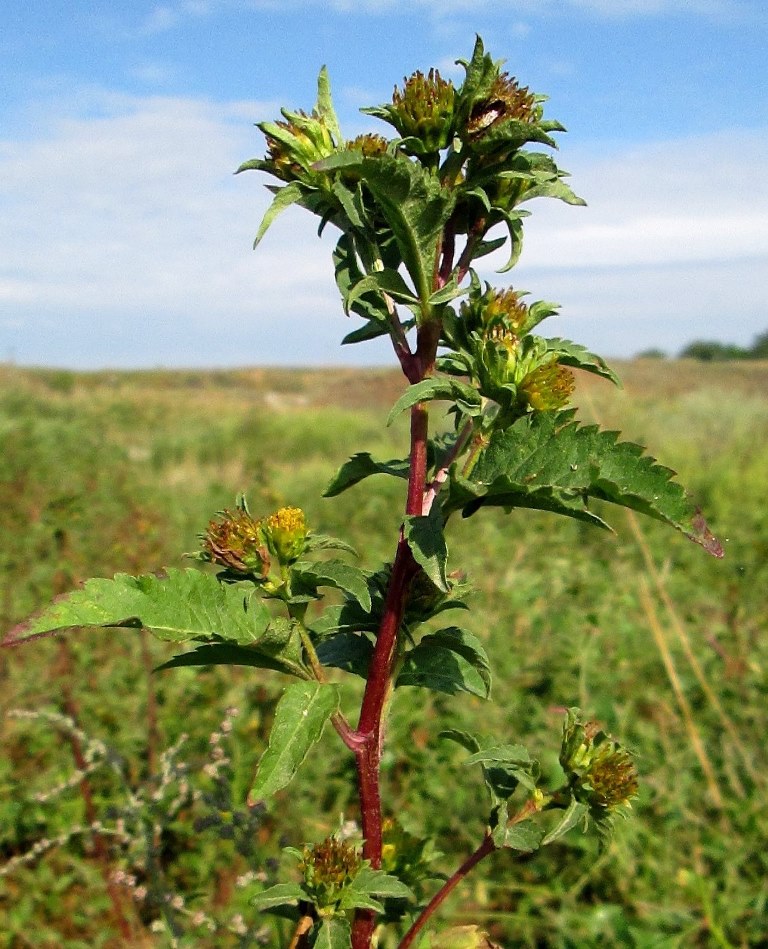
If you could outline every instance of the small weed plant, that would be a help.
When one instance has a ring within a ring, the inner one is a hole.
[[[290,948],[365,949],[372,945],[466,949],[492,945],[478,925],[440,931],[434,913],[461,880],[500,849],[529,855],[580,829],[608,836],[616,816],[626,814],[639,785],[632,754],[577,708],[567,708],[555,749],[527,749],[512,719],[504,734],[469,733],[452,727],[431,738],[456,745],[485,782],[488,820],[478,830],[476,847],[449,876],[436,871],[431,843],[408,830],[408,813],[391,813],[382,779],[382,755],[398,756],[387,721],[398,696],[415,688],[441,694],[443,703],[490,698],[493,662],[480,638],[461,625],[470,585],[447,549],[453,519],[486,516],[490,507],[510,514],[510,547],[514,546],[515,517],[541,510],[606,529],[603,501],[667,522],[716,557],[723,551],[681,486],[639,446],[579,420],[570,404],[577,370],[619,382],[603,359],[572,341],[539,335],[539,327],[558,307],[512,288],[497,289],[479,278],[475,262],[506,249],[505,272],[520,258],[527,202],[538,197],[582,205],[549,153],[562,126],[544,115],[544,100],[504,72],[478,39],[459,87],[435,71],[413,73],[387,104],[362,111],[390,125],[390,137],[368,133],[347,141],[338,126],[325,69],[320,75],[314,111],[283,111],[281,120],[261,123],[268,152],[239,168],[271,174],[273,200],[257,233],[257,245],[279,213],[296,204],[339,233],[332,261],[345,312],[359,321],[342,343],[357,344],[387,336],[407,382],[387,421],[410,415],[410,445],[401,458],[378,458],[361,451],[346,461],[324,492],[329,499],[377,476],[401,481],[405,501],[390,563],[369,570],[348,543],[315,529],[297,506],[251,513],[244,498],[210,519],[195,566],[149,575],[90,580],[11,633],[10,645],[78,627],[137,627],[186,648],[162,667],[237,665],[285,683],[246,800],[257,814],[288,809],[305,759],[326,729],[334,729],[354,780],[360,810],[335,833],[286,852],[293,875],[279,883],[265,877],[250,901],[253,921],[239,920],[245,944],[272,916],[290,920]],[[160,781],[143,807],[128,782],[118,824],[129,840],[142,839],[142,862],[151,862],[165,801],[178,811],[193,792],[175,771],[176,750],[164,757]],[[180,908],[160,890],[154,894],[173,935]],[[238,815],[237,835],[253,831],[242,801],[228,801],[225,809]],[[544,777],[534,752],[559,758],[557,778]],[[142,835],[125,830],[143,819]],[[433,723],[413,720],[413,732]],[[552,848],[554,872],[560,848]]]

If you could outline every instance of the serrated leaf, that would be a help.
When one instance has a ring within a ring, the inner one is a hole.
[[[574,420],[574,410],[558,412],[537,412],[520,419],[503,431],[494,433],[472,472],[472,483],[476,498],[467,504],[476,508],[490,502],[510,507],[532,507],[557,509],[572,516],[589,516],[586,499],[595,498],[632,509],[673,526],[714,556],[723,556],[722,548],[679,483],[673,481],[674,471],[660,465],[637,444],[618,441],[618,433],[602,431],[595,425],[583,426]],[[458,496],[466,489],[457,481]]]
[[[349,299],[354,287],[358,286],[365,275],[361,269],[356,256],[352,238],[346,233],[339,238],[333,253],[335,280],[343,301],[345,312],[352,311],[373,323],[381,325],[382,334],[388,332],[388,313],[384,300],[378,291],[373,290],[360,294],[351,303]]]
[[[589,351],[586,347],[561,338],[544,339],[548,351],[556,354],[560,364],[582,370],[609,380],[622,389],[622,384],[620,378],[606,363],[601,357]]]
[[[381,898],[412,899],[414,895],[410,888],[396,877],[382,870],[378,870],[367,867],[363,867],[355,877],[351,884],[352,888],[372,894]]]
[[[302,678],[307,678],[308,674],[304,666],[291,658],[260,652],[257,648],[237,645],[225,642],[205,644],[196,648],[193,652],[180,654],[157,667],[155,671],[162,671],[174,668],[201,666],[232,665],[255,667],[290,674]]]
[[[348,949],[351,945],[351,925],[344,917],[336,916],[322,919],[313,944],[313,949]]]
[[[404,535],[413,556],[435,586],[443,592],[449,592],[449,587],[446,574],[447,557],[448,553],[444,533],[443,516],[439,505],[434,505],[427,516],[407,516],[404,520]]]
[[[506,820],[506,807],[502,806],[499,809],[501,818],[492,832],[493,840],[497,847],[503,847],[527,853],[535,852],[541,847],[545,832],[541,827],[529,820],[508,824]]]
[[[395,686],[418,686],[449,694],[465,692],[487,699],[490,693],[491,682],[490,667],[487,655],[480,641],[472,634],[457,627],[451,627],[426,636],[406,655]]]
[[[450,377],[429,377],[408,387],[392,408],[387,419],[387,425],[391,425],[398,415],[420,402],[425,402],[438,399],[451,400],[459,400],[466,414],[478,414],[481,410],[481,396],[475,388]]]
[[[589,814],[589,806],[578,801],[573,797],[568,807],[563,813],[560,820],[553,829],[546,834],[542,841],[542,847],[555,841],[579,824],[585,825],[588,820]]]
[[[341,631],[336,634],[328,637],[319,642],[316,647],[316,652],[318,659],[322,665],[340,669],[366,679],[373,653],[373,645],[367,637],[357,632]]]
[[[251,898],[251,904],[257,911],[264,912],[280,906],[298,906],[299,902],[308,899],[307,894],[298,883],[279,883],[256,895]]]
[[[339,708],[339,696],[337,687],[327,683],[301,682],[287,687],[277,705],[268,746],[259,763],[255,779],[248,797],[249,806],[271,796],[290,782],[305,759],[311,747],[319,741],[326,723]]]
[[[278,189],[272,202],[266,212],[262,220],[253,243],[254,249],[258,246],[266,232],[279,214],[292,205],[301,201],[305,190],[299,182],[292,182]]]
[[[311,532],[307,537],[305,551],[332,550],[341,550],[357,557],[357,552],[355,548],[345,541],[330,535],[322,534]]]
[[[325,64],[320,71],[317,83],[317,100],[315,111],[324,121],[336,145],[340,145],[343,139],[337,116],[333,105],[328,72]]]
[[[397,243],[401,258],[414,284],[418,298],[425,307],[432,291],[432,279],[443,229],[452,212],[456,198],[452,190],[442,188],[438,179],[416,162],[411,161],[403,155],[381,155],[364,159],[359,167],[359,172],[391,230]]]
[[[338,589],[346,593],[360,604],[363,609],[367,611],[371,609],[371,597],[366,573],[359,568],[340,560],[331,560],[312,563],[299,563],[293,568],[293,572],[301,584],[308,584],[312,587],[327,586]]]
[[[481,764],[488,789],[493,799],[503,802],[509,798],[520,784],[529,790],[535,789],[539,771],[538,761],[532,760],[525,746],[506,744],[501,744],[482,749],[472,754],[465,764],[470,765],[477,763]]]
[[[213,576],[191,568],[185,570],[171,569],[162,577],[147,575],[136,577],[120,574],[111,579],[90,579],[81,588],[61,597],[41,613],[12,632],[13,640],[73,627],[145,627],[160,639],[176,642],[217,637],[243,644],[252,644],[265,632],[271,618],[264,604],[254,596],[247,597],[241,585],[222,584]]]
[[[343,464],[323,493],[323,497],[334,497],[368,477],[377,474],[385,474],[400,478],[407,479],[409,474],[409,461],[405,459],[394,459],[383,462],[377,462],[368,452],[362,452],[354,455]]]

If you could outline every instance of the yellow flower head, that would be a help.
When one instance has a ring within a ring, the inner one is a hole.
[[[286,565],[295,562],[305,549],[308,531],[304,513],[301,509],[293,507],[285,507],[263,520],[260,525],[266,542],[270,550],[278,559],[281,564]]]
[[[519,385],[519,392],[521,397],[530,408],[542,411],[550,411],[560,409],[567,404],[575,388],[575,380],[573,372],[566,367],[559,364],[555,358],[540,365],[525,375]]]

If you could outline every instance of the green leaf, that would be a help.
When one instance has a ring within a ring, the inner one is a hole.
[[[376,290],[360,293],[350,303],[350,295],[365,277],[357,259],[352,238],[346,233],[339,238],[333,253],[334,269],[337,286],[341,294],[345,312],[353,311],[358,315],[376,324],[381,324],[382,334],[388,332],[388,312],[380,293]]]
[[[376,339],[389,334],[389,326],[385,323],[374,320],[370,320],[356,330],[345,335],[341,341],[341,345],[351,345]]]
[[[582,370],[609,380],[620,388],[623,386],[617,374],[611,369],[601,357],[590,352],[586,347],[561,338],[544,339],[547,347],[547,351],[556,354],[560,364]]]
[[[377,462],[368,452],[362,452],[354,455],[346,462],[341,467],[323,493],[323,497],[334,497],[368,477],[377,474],[385,474],[407,480],[409,473],[409,461],[405,459],[394,459],[383,462]]]
[[[520,258],[522,252],[523,242],[523,219],[527,212],[518,211],[514,212],[508,212],[503,210],[499,212],[502,218],[507,227],[510,243],[510,255],[507,261],[497,272],[502,273],[508,272],[516,265]]]
[[[434,505],[427,516],[408,515],[404,520],[404,535],[415,560],[420,565],[434,585],[443,592],[449,592],[449,587],[446,575],[446,566],[448,553],[444,533],[443,516],[439,505]]]
[[[397,243],[401,258],[412,280],[422,306],[428,310],[428,301],[432,291],[432,280],[443,229],[453,210],[456,196],[452,190],[443,189],[438,178],[431,175],[419,162],[413,162],[403,155],[380,155],[362,160],[360,174],[392,232]]]
[[[287,785],[292,779],[313,745],[319,741],[326,723],[339,708],[339,696],[337,687],[328,683],[300,682],[287,687],[277,705],[268,746],[259,763],[254,783],[248,796],[249,806],[272,795]]]
[[[313,588],[320,586],[327,586],[342,590],[358,602],[364,610],[371,610],[371,597],[368,585],[367,574],[359,568],[339,560],[330,560],[313,563],[297,563],[293,569],[294,574],[300,583]]]
[[[542,847],[555,841],[579,824],[585,825],[589,817],[589,806],[578,801],[574,798],[572,798],[568,808],[564,811],[560,820],[553,829],[546,834],[542,841]]]
[[[357,550],[345,541],[341,539],[328,535],[311,532],[307,537],[306,542],[305,551],[332,550],[330,549],[341,550],[357,557]]]
[[[307,900],[307,894],[298,883],[279,883],[258,894],[251,898],[251,904],[257,911],[264,912],[280,906],[298,906],[299,902]]]
[[[317,644],[316,651],[318,659],[322,665],[340,669],[366,679],[373,652],[373,645],[368,637],[357,632],[341,631],[336,634],[328,637]]]
[[[414,895],[410,889],[396,877],[381,870],[375,870],[365,866],[359,871],[349,885],[344,887],[338,908],[346,910],[358,908],[370,909],[380,913],[385,909],[379,900],[390,898],[399,899],[413,899]]]
[[[336,113],[333,104],[330,87],[330,82],[326,66],[322,66],[319,74],[317,86],[317,102],[315,110],[318,116],[324,120],[336,145],[341,145],[343,138]]]
[[[478,738],[470,733],[456,729],[447,729],[439,732],[438,737],[444,739],[454,741],[472,754],[480,750],[481,744]]]
[[[497,822],[492,831],[493,840],[497,847],[504,847],[526,853],[534,852],[541,847],[545,833],[541,827],[530,820],[525,820],[518,823],[508,824],[506,805],[502,804],[496,809],[497,815]]]
[[[465,692],[487,699],[490,693],[491,682],[490,667],[487,655],[480,641],[472,634],[457,627],[451,627],[423,637],[416,647],[407,653],[396,682],[396,686],[418,686],[449,694]]]
[[[724,551],[680,485],[673,480],[674,472],[660,465],[637,444],[618,441],[618,433],[601,431],[596,425],[583,426],[574,420],[574,409],[560,412],[537,412],[520,419],[503,431],[494,433],[472,472],[471,483],[456,481],[457,494],[447,502],[450,509],[457,498],[468,514],[489,502],[507,507],[534,507],[554,510],[574,516],[594,517],[587,509],[588,498],[595,498],[632,509],[673,526],[714,556],[721,557]],[[467,500],[470,493],[476,494],[474,501]]]
[[[309,675],[301,663],[290,658],[259,651],[256,647],[241,646],[224,642],[200,645],[192,652],[180,654],[157,667],[155,672],[175,668],[197,666],[234,665],[259,668],[291,674],[304,679]]]
[[[480,413],[482,404],[480,394],[475,388],[450,377],[434,376],[425,379],[408,387],[392,408],[387,419],[387,425],[391,425],[398,415],[420,402],[425,402],[438,399],[460,401],[465,414],[475,415]]]
[[[419,308],[419,300],[397,271],[385,269],[380,271],[376,271],[363,277],[350,289],[346,299],[347,310],[353,307],[356,302],[367,293],[374,292],[388,295],[394,300],[401,302],[412,308]]]
[[[478,751],[470,756],[464,764],[470,765],[480,763],[487,772],[502,772],[510,779],[504,782],[504,787],[511,786],[513,790],[520,784],[529,790],[535,790],[538,773],[538,763],[530,757],[529,753],[523,745],[499,744]],[[509,796],[505,791],[501,796]]]
[[[299,182],[292,182],[278,189],[272,202],[263,217],[253,244],[254,250],[258,246],[264,235],[279,214],[290,206],[302,200],[305,190]]]
[[[351,926],[347,919],[339,915],[322,919],[313,944],[313,949],[348,949],[351,945]]]
[[[176,642],[217,637],[243,644],[252,644],[265,632],[271,618],[264,604],[254,596],[247,596],[241,584],[222,584],[212,575],[191,568],[186,570],[170,569],[164,577],[145,575],[137,577],[119,574],[112,579],[90,579],[81,588],[63,596],[40,614],[12,632],[16,636],[25,637],[73,627],[145,627],[160,639]]]

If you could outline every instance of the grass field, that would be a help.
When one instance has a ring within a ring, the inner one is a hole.
[[[461,765],[462,753],[436,738],[442,727],[485,728],[527,745],[549,771],[555,769],[563,707],[578,704],[636,751],[643,784],[633,818],[620,826],[606,853],[577,831],[531,858],[497,854],[446,906],[440,922],[480,924],[506,947],[740,947],[768,945],[768,393],[768,364],[702,364],[648,360],[619,365],[624,391],[588,378],[576,392],[581,415],[643,442],[661,461],[677,470],[727,549],[719,562],[666,527],[606,509],[615,536],[546,514],[486,512],[452,526],[450,568],[466,570],[474,592],[468,625],[484,640],[496,671],[492,703],[468,697],[450,703],[404,687],[395,698],[385,770],[386,809],[414,831],[434,836],[440,870],[450,872],[482,836],[485,805],[479,775]],[[247,815],[243,803],[248,780],[264,744],[281,680],[264,672],[179,670],[150,674],[169,653],[162,644],[130,631],[79,633],[0,652],[0,869],[0,949],[174,945],[156,925],[161,909],[172,907],[177,946],[287,945],[289,928],[253,916],[248,897],[274,880],[280,847],[316,840],[355,815],[347,790],[352,771],[349,756],[329,733],[270,813]],[[373,479],[330,501],[319,496],[337,466],[356,450],[393,458],[406,452],[406,422],[384,429],[385,414],[404,386],[398,374],[388,372],[255,370],[78,374],[0,366],[0,634],[87,576],[145,572],[182,563],[211,516],[244,490],[256,515],[288,502],[305,508],[311,526],[353,542],[371,568],[392,554],[402,502],[395,479]],[[219,725],[228,707],[237,707],[232,741]],[[78,723],[75,733],[54,717],[59,713]],[[351,707],[360,686],[345,686]]]

